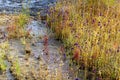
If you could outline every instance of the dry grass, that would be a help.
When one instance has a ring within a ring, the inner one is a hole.
[[[119,80],[120,78],[120,31],[120,15],[119,4],[113,1],[115,0],[110,0],[109,2],[106,0],[85,0],[87,1],[81,0],[63,0],[59,2],[58,2],[56,6],[51,8],[51,9],[48,15],[48,24],[53,31],[55,32],[56,36],[57,39],[61,39],[63,41],[64,45],[67,49],[67,51],[66,53],[71,60],[71,63],[73,67],[75,62],[79,68],[79,69],[84,71],[84,80],[89,79],[111,80]],[[76,76],[79,77],[79,76],[80,75]]]
[[[17,15],[13,14],[5,15],[6,14],[1,14],[0,17],[0,25],[1,27],[5,27],[6,28],[7,26],[8,37],[11,38],[17,38],[21,37],[26,36],[27,32],[25,30],[25,25],[30,21],[30,17],[26,14],[17,14],[19,15],[15,14]]]
[[[7,29],[8,33],[8,38],[17,38],[30,36],[27,34],[27,31],[25,29],[26,24],[30,21],[30,19],[28,15],[24,14],[20,14],[16,16],[12,16],[12,20],[9,24]]]
[[[15,19],[19,17],[19,15],[11,14],[5,15],[7,14],[0,14],[0,26],[8,26],[15,21]]]

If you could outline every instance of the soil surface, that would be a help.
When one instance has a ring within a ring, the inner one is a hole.
[[[5,62],[7,65],[7,69],[5,73],[1,73],[0,76],[0,80],[16,80],[16,77],[20,80],[72,80],[72,77],[69,76],[69,70],[68,61],[63,61],[64,55],[60,54],[60,48],[62,45],[62,43],[54,39],[54,35],[51,31],[47,29],[46,25],[42,23],[39,21],[32,20],[26,27],[26,31],[27,30],[31,29],[30,35],[32,35],[32,38],[30,39],[25,39],[26,41],[26,45],[23,44],[22,39],[24,39],[25,38],[15,39],[9,39],[8,41],[10,48],[9,46],[9,50],[6,54],[7,58],[5,61]],[[16,73],[14,71],[13,65],[14,65],[16,61],[19,65],[20,72],[20,76],[16,76]],[[7,27],[4,26],[0,28],[2,31],[4,33],[0,35],[6,34],[7,36],[6,29]],[[44,41],[46,34],[48,38],[47,47],[46,51],[45,49],[45,39]],[[30,51],[30,54],[29,54],[26,52],[27,50]],[[4,39],[1,39],[1,42],[3,43],[6,41],[2,42],[2,40]]]

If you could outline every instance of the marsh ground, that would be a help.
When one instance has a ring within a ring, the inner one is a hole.
[[[31,29],[30,33],[31,37],[31,38],[20,37],[18,38],[8,38],[8,34],[7,30],[10,24],[11,24],[14,22],[14,18],[18,17],[13,15],[6,16],[8,15],[1,15],[0,18],[1,22],[0,26],[1,32],[1,36],[3,36],[5,33],[5,37],[4,37],[1,37],[1,42],[1,46],[6,45],[4,46],[8,45],[6,50],[5,51],[4,56],[7,58],[4,58],[5,65],[7,66],[5,70],[2,73],[1,71],[0,78],[2,80],[13,80],[17,79],[22,80],[69,80],[67,79],[71,80],[71,78],[69,75],[69,67],[67,61],[63,61],[63,55],[59,54],[60,52],[60,46],[62,45],[61,42],[58,41],[54,39],[53,33],[49,30],[47,29],[46,25],[40,22],[41,21],[36,21],[32,19],[30,21],[26,26],[25,30],[27,31],[27,30]],[[46,50],[45,49],[45,43],[44,38],[46,34],[48,38],[48,40]],[[6,38],[3,42],[2,40],[5,38]],[[48,52],[46,54],[45,50],[46,51]],[[2,48],[3,49],[6,47]],[[26,52],[27,51],[29,52]]]

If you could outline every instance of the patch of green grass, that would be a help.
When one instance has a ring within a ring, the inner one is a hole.
[[[119,80],[120,78],[120,31],[120,15],[119,4],[115,3],[117,2],[113,0],[109,1],[105,0],[77,0],[73,1],[69,0],[62,0],[56,4],[56,6],[51,8],[48,15],[48,24],[55,34],[57,39],[61,39],[63,41],[64,45],[67,49],[67,54],[70,58],[71,63],[74,65],[74,61],[75,63],[79,68],[79,69],[84,71],[84,79],[86,79],[90,78],[91,79],[93,78],[96,79],[100,78],[98,79],[107,80],[105,79],[112,80],[114,79]],[[90,77],[92,74],[92,78]]]
[[[5,71],[6,69],[5,58],[4,60],[5,56],[5,52],[2,50],[0,50],[0,70]]]
[[[15,75],[15,76],[18,80],[21,76],[21,70],[18,59],[14,59],[16,60],[12,63],[11,71],[13,71],[13,73],[11,74]]]
[[[8,48],[9,50],[9,46],[8,42],[3,42],[5,43],[1,43],[0,46],[0,70],[5,71],[7,67],[6,62],[5,64],[5,59]]]

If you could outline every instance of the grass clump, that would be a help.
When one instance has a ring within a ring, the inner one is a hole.
[[[0,71],[5,71],[7,67],[6,62],[5,64],[6,55],[7,51],[8,53],[9,45],[7,41],[3,43],[0,43]]]
[[[21,70],[18,59],[14,59],[16,60],[12,62],[12,67],[10,68],[12,72],[12,74],[16,77],[14,78],[19,79],[21,76]]]
[[[5,57],[5,52],[2,50],[0,50],[0,71],[5,71],[6,70]]]
[[[25,27],[27,23],[28,23],[30,19],[29,15],[25,14],[22,14],[22,13],[18,15],[13,17],[14,19],[10,24],[8,28],[7,27],[8,33],[8,37],[11,38],[18,38],[22,37],[27,36],[27,31],[25,31]]]
[[[98,79],[105,80],[119,80],[120,78],[120,31],[120,14],[119,5],[116,0],[60,0],[56,5],[56,6],[51,8],[48,15],[48,24],[55,34],[57,39],[59,39],[63,41],[64,45],[67,49],[67,53],[66,53],[71,60],[71,62],[69,62],[73,64],[73,67],[76,63],[78,68],[78,69],[83,71],[84,73],[84,80],[88,79],[92,79],[94,80]],[[76,76],[79,77],[80,73]]]

